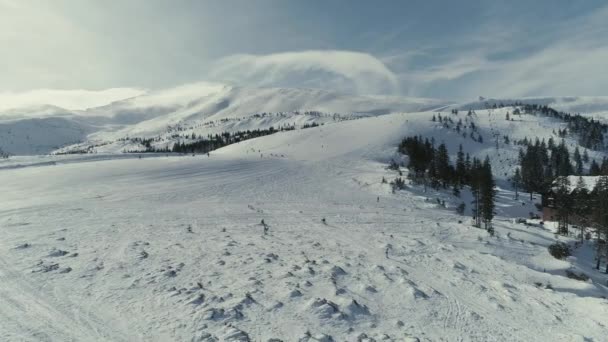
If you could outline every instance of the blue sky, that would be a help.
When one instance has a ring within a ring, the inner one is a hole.
[[[0,92],[16,93],[38,89],[101,89],[121,87],[154,89],[201,81],[217,81],[256,86],[286,86],[322,88],[348,92],[433,97],[462,100],[485,96],[607,95],[608,79],[604,71],[608,60],[608,6],[605,1],[387,1],[210,0],[206,1],[133,0],[86,1],[0,0]]]

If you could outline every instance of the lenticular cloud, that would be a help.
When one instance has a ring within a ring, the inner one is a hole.
[[[288,87],[302,87],[319,88],[363,94],[395,94],[398,90],[398,82],[396,76],[380,60],[369,54],[347,51],[312,51],[289,52],[265,55],[242,54],[229,56],[221,59],[214,64],[210,75],[214,80],[223,81],[246,85]]]

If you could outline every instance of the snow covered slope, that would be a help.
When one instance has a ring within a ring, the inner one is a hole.
[[[267,341],[274,337],[286,341],[368,341],[374,340],[417,341],[570,341],[603,340],[608,330],[604,317],[608,316],[607,290],[600,278],[582,282],[564,277],[565,269],[586,270],[590,261],[582,256],[560,262],[549,255],[546,247],[555,240],[553,231],[511,223],[514,215],[523,209],[507,188],[500,188],[495,237],[490,236],[453,211],[454,201],[446,194],[421,191],[416,185],[394,194],[381,178],[394,179],[398,174],[385,168],[402,136],[418,134],[445,141],[453,155],[461,142],[474,156],[490,154],[499,170],[507,170],[516,147],[495,144],[494,133],[518,136],[543,136],[559,123],[532,116],[521,117],[522,122],[505,121],[503,110],[477,111],[475,121],[485,139],[482,144],[430,119],[434,113],[391,114],[280,133],[235,144],[203,156],[162,157],[98,160],[99,156],[81,156],[76,159],[57,158],[56,165],[0,169],[0,183],[5,185],[0,213],[0,302],[0,340],[167,341]],[[436,204],[435,197],[447,199],[447,209]],[[523,208],[530,211],[531,203],[525,202]],[[261,220],[269,227],[266,235]]]
[[[95,128],[89,124],[81,122],[72,118],[56,117],[49,117],[47,118],[33,118],[13,120],[0,120],[0,149],[8,153],[16,155],[46,154],[67,144],[72,144],[77,143],[85,139],[89,133],[93,132]]]
[[[473,109],[485,109],[487,104],[493,105],[494,103],[498,104],[502,103],[506,105],[516,103],[546,105],[560,111],[572,113],[608,113],[608,96],[565,96],[561,97],[534,97],[512,98],[489,98],[464,104],[456,106],[464,110]]]

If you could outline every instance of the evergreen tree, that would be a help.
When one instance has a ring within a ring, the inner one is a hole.
[[[572,194],[573,198],[572,205],[572,211],[573,215],[577,218],[580,223],[581,235],[581,244],[584,240],[585,231],[585,227],[590,224],[588,218],[591,211],[591,204],[589,198],[589,193],[585,182],[583,177],[580,175],[577,181],[576,186]]]
[[[608,158],[604,157],[602,161],[601,168],[600,166],[601,172],[600,170],[601,175],[608,175]]]
[[[448,152],[445,144],[443,143],[438,146],[435,156],[435,165],[438,179],[443,187],[446,188],[448,183],[451,181],[451,177],[453,173],[453,170],[450,164]]]
[[[571,211],[572,205],[572,198],[570,188],[571,185],[568,176],[561,176],[557,178],[556,183],[554,188],[555,200],[555,205],[557,213],[558,219],[558,233],[564,235],[568,235],[569,216]]]
[[[430,164],[427,172],[427,176],[430,181],[430,183],[431,187],[436,189],[439,188],[440,184],[441,184],[437,167],[436,160],[433,160]]]
[[[521,156],[520,164],[521,168],[522,186],[525,191],[530,193],[530,200],[533,200],[533,192],[542,193],[545,187],[545,183],[544,180],[547,176],[543,167],[543,163],[546,159],[546,149],[543,149],[538,139],[534,145],[529,144],[525,152]]]
[[[467,152],[465,156],[465,174],[464,179],[466,184],[470,184],[471,182],[471,173],[472,165],[469,153]]]
[[[570,162],[570,155],[563,139],[559,146],[552,152],[551,157],[554,163],[554,171],[556,172],[556,176],[568,176],[573,174],[573,170],[572,166]]]
[[[548,141],[548,148],[549,150],[553,150],[555,147],[556,146],[554,141],[553,137],[550,137]]]
[[[600,257],[601,253],[599,241],[603,235],[605,240],[608,239],[608,176],[603,175],[599,177],[594,189],[593,194],[595,200],[594,211],[594,220],[597,225],[597,242],[596,257],[597,261],[596,268],[600,270]],[[608,273],[608,258],[607,256],[606,265],[606,273]],[[608,253],[608,244],[604,244],[606,249],[605,253]]]
[[[459,150],[457,154],[456,167],[456,178],[458,185],[462,188],[466,181],[466,173],[467,173],[465,161],[465,156],[464,154],[462,145],[459,145]]]
[[[521,169],[517,168],[514,175],[512,179],[512,184],[515,190],[515,200],[518,200],[519,196],[518,191],[521,187],[522,180],[520,170]]]
[[[493,233],[493,228],[491,223],[494,216],[495,202],[494,204],[495,196],[495,184],[492,173],[492,169],[489,158],[487,156],[480,171],[480,176],[482,177],[481,184],[481,199],[481,216],[482,216],[485,228],[488,232]]]
[[[583,159],[581,154],[580,153],[578,146],[575,149],[573,157],[575,163],[575,167],[576,175],[582,175],[584,170],[583,163]]]
[[[481,227],[481,196],[482,186],[481,167],[481,163],[477,158],[473,158],[473,160],[470,172],[471,181],[470,186],[473,197],[472,206],[472,212],[474,216],[475,221],[474,225],[477,227]]]
[[[597,162],[596,160],[592,160],[589,170],[589,175],[592,176],[597,176],[601,175],[601,170],[600,166]]]

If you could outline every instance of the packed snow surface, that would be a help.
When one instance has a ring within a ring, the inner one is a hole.
[[[231,145],[207,155],[183,156],[148,155],[118,158],[98,155],[23,158],[0,165],[0,182],[3,186],[0,210],[0,341],[271,341],[373,341],[602,341],[608,333],[608,305],[605,278],[598,274],[585,282],[565,277],[564,270],[594,272],[584,246],[569,260],[556,260],[547,253],[547,246],[557,239],[551,229],[514,223],[512,217],[525,216],[534,206],[524,198],[514,202],[512,192],[499,187],[495,237],[471,225],[470,217],[458,216],[453,209],[459,202],[442,192],[425,191],[411,183],[406,190],[391,193],[390,186],[381,182],[399,176],[386,168],[403,136],[419,134],[446,141],[453,155],[461,142],[475,155],[491,154],[498,176],[512,169],[517,148],[502,145],[496,154],[491,131],[516,132],[516,123],[505,122],[503,112],[479,112],[479,123],[487,143],[476,143],[431,122],[432,113],[383,115],[276,134]],[[550,122],[536,119],[523,136]],[[446,207],[438,205],[437,197],[447,200]]]

